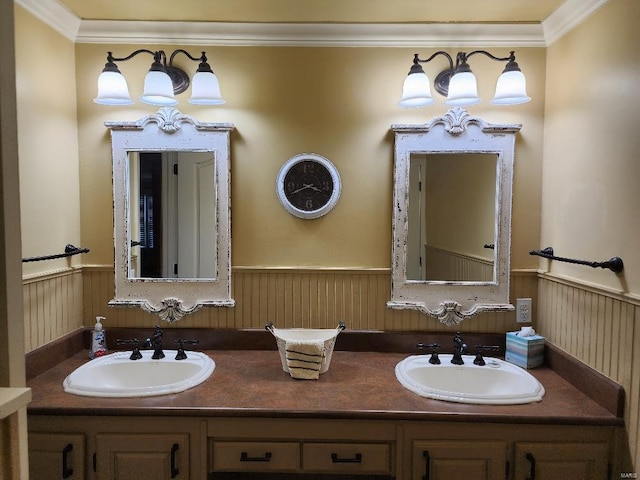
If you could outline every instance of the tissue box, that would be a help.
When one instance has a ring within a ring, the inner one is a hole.
[[[506,347],[505,360],[521,367],[529,369],[543,365],[543,357],[545,338],[539,335],[527,336],[526,337],[516,335],[520,332],[507,332],[506,337]]]

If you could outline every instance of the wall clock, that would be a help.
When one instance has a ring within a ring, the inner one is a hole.
[[[276,188],[279,199],[286,210],[294,216],[305,219],[312,219],[320,217],[326,214],[336,205],[341,193],[341,182],[339,174],[334,165],[326,158],[320,155],[309,153],[302,153],[291,158],[282,166],[278,175]]]

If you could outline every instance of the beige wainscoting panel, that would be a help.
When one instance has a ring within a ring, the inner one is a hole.
[[[390,273],[388,269],[346,269],[238,268],[233,270],[233,294],[236,301],[236,307],[204,308],[171,326],[178,328],[192,327],[207,328],[262,328],[269,320],[281,328],[303,327],[330,328],[343,320],[351,330],[419,331],[449,331],[453,330],[434,319],[412,310],[390,310],[385,306],[390,296]],[[86,266],[23,279],[25,340],[27,353],[83,326],[92,326],[97,315],[106,316],[105,327],[138,327],[151,328],[159,322],[158,317],[137,308],[112,308],[107,305],[114,295],[113,267]],[[513,312],[485,313],[458,326],[456,330],[471,332],[501,332],[517,329]],[[535,297],[537,286],[536,273],[524,271],[512,273],[512,302],[519,297]]]
[[[536,323],[536,330],[555,345],[604,374],[624,387],[626,396],[625,417],[631,453],[635,466],[640,465],[640,330],[635,328],[635,324],[640,318],[640,301],[630,296],[601,289],[569,279],[554,276],[550,274],[541,274],[539,279],[538,302],[539,310]]]
[[[360,330],[445,331],[452,330],[434,319],[412,310],[390,310],[385,306],[390,297],[390,269],[330,269],[234,267],[232,273],[233,298],[237,301],[235,307],[205,308],[180,320],[174,327],[235,328],[262,328],[269,321],[281,328],[331,328],[343,320],[349,329]],[[157,316],[148,314],[138,308],[111,308],[106,306],[114,294],[113,269],[108,267],[84,267],[84,309],[85,325],[89,326],[96,315],[107,316],[106,326],[129,327],[152,327],[159,321]],[[503,332],[517,328],[514,312],[501,313],[486,313],[459,325],[457,329],[470,332]],[[535,297],[537,288],[536,271],[523,271],[512,274],[512,301],[519,297]]]
[[[83,326],[83,291],[82,270],[77,267],[39,275],[23,279],[23,308],[25,335],[25,352],[31,351],[62,336]]]

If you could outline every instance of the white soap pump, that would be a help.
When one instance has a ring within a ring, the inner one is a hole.
[[[106,333],[103,328],[102,322],[106,318],[102,316],[96,316],[96,323],[93,330],[91,332],[91,342],[89,354],[89,358],[92,359],[98,357],[103,356],[107,354]]]

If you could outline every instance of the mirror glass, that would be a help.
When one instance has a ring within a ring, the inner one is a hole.
[[[215,244],[216,240],[215,162],[213,152],[167,151],[163,152],[129,152],[129,191],[130,245],[129,278],[186,278],[215,279],[217,264]]]
[[[392,126],[395,137],[394,170],[392,266],[391,300],[386,305],[394,309],[414,309],[436,318],[446,325],[452,326],[483,311],[506,311],[514,308],[509,301],[511,215],[512,185],[515,137],[521,126],[516,124],[493,124],[472,116],[464,109],[456,107],[424,124],[396,124]]]
[[[107,122],[106,126],[111,130],[113,163],[115,270],[115,298],[108,303],[112,306],[138,306],[149,312],[155,313],[168,322],[173,322],[204,306],[234,306],[231,294],[230,189],[230,134],[234,125],[226,123],[203,123],[170,107],[163,107],[156,113],[132,122]]]
[[[407,256],[407,280],[470,282],[494,282],[494,256],[496,213],[496,177],[497,155],[479,153],[410,154],[408,213]]]

